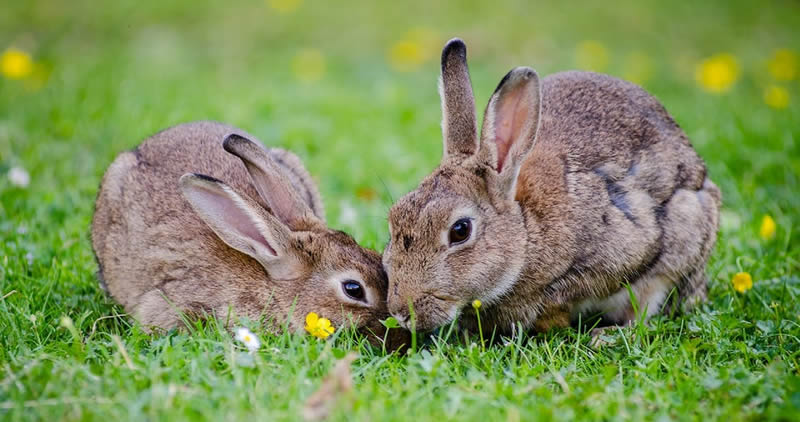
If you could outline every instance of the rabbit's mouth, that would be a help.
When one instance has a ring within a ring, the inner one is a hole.
[[[402,318],[397,318],[403,326],[409,329],[414,329],[421,332],[428,332],[449,323],[457,318],[462,307],[461,302],[458,298],[451,296],[436,293],[426,295],[414,302],[414,310],[413,323],[411,315],[402,315]]]
[[[383,347],[390,352],[394,351],[403,352],[411,345],[411,333],[406,328],[398,327],[390,329],[386,328],[380,321],[380,319],[376,318],[363,327],[359,328],[359,332],[366,337],[371,344],[376,347]]]
[[[399,323],[402,327],[419,331],[429,331],[443,325],[447,324],[456,318],[464,304],[464,299],[451,292],[444,289],[437,289],[429,288],[425,290],[419,291],[410,294],[393,290],[388,300],[387,307],[391,314]]]
[[[428,294],[441,302],[447,303],[451,303],[456,304],[460,302],[460,299],[454,296],[449,295],[440,293],[426,292]]]

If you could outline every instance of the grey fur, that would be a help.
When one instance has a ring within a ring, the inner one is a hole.
[[[539,81],[533,70],[511,71],[500,83],[487,108],[479,150],[455,160],[445,155],[439,167],[391,208],[389,218],[391,237],[382,258],[389,277],[388,309],[401,321],[408,323],[410,301],[414,305],[418,329],[428,330],[447,323],[461,313],[467,327],[477,324],[469,304],[475,299],[482,299],[481,319],[487,328],[509,333],[514,322],[541,331],[600,314],[608,324],[626,324],[635,318],[625,285],[632,287],[640,309],[647,309],[647,315],[689,308],[706,298],[705,267],[716,240],[721,192],[707,176],[705,166],[678,125],[656,99],[634,84],[601,74],[573,71],[554,74]],[[474,226],[472,237],[461,244],[449,245],[447,231],[457,218],[470,218]],[[507,84],[523,71],[533,75],[524,85]],[[453,98],[471,98],[472,91],[465,88]],[[520,166],[509,185],[508,172],[516,163]],[[515,101],[503,101],[510,94]],[[508,104],[502,111],[496,104]],[[469,106],[446,108],[464,110]]]
[[[313,312],[330,319],[338,328],[352,321],[368,333],[383,334],[379,320],[389,316],[385,306],[387,282],[378,254],[359,246],[350,236],[326,227],[319,191],[296,155],[282,149],[266,149],[248,139],[256,139],[236,128],[213,122],[196,122],[176,126],[153,135],[134,150],[120,154],[107,170],[98,194],[92,226],[92,244],[100,269],[100,280],[104,280],[112,297],[147,328],[168,329],[181,325],[181,314],[201,317],[209,314],[225,318],[231,309],[236,315],[256,319],[265,317],[276,330],[288,319],[291,330],[303,331],[305,314]],[[368,294],[369,303],[346,300],[335,277],[346,276],[360,279]],[[223,140],[233,133],[239,142],[229,149],[240,158],[223,150]],[[284,210],[298,210],[299,215],[272,214],[270,206]],[[234,221],[228,228],[224,221]]]
[[[445,144],[444,153],[449,156],[465,156],[473,154],[478,147],[477,126],[474,99],[467,65],[465,44],[460,39],[456,38],[449,41],[445,46],[442,53],[441,66],[440,93],[443,113],[442,128],[444,138],[449,140]]]

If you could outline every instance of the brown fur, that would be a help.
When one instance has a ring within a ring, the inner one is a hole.
[[[419,329],[430,329],[449,322],[464,309],[466,325],[474,324],[473,311],[466,305],[476,298],[486,303],[480,319],[489,327],[508,333],[517,321],[527,328],[547,329],[599,314],[606,324],[625,324],[635,317],[625,284],[630,284],[640,308],[651,315],[693,305],[706,297],[705,267],[716,238],[720,192],[707,176],[704,164],[681,129],[657,100],[634,84],[600,74],[584,72],[563,72],[539,80],[533,69],[515,68],[503,79],[488,105],[478,152],[462,157],[445,156],[438,168],[392,207],[389,217],[391,237],[383,256],[389,279],[389,309],[400,321],[408,321],[408,303],[413,303]],[[447,245],[447,232],[455,220],[464,216],[473,219],[472,238],[460,245]],[[463,85],[459,96],[471,95],[471,89]],[[470,121],[446,116],[445,121]]]
[[[361,247],[347,234],[327,228],[324,223],[323,207],[317,188],[298,158],[287,150],[269,149],[266,164],[276,164],[277,174],[266,174],[276,180],[291,185],[286,192],[302,200],[286,209],[307,209],[307,213],[283,225],[270,211],[269,201],[280,206],[270,195],[260,195],[254,184],[255,176],[238,157],[223,150],[222,142],[228,134],[235,133],[245,138],[253,138],[240,130],[214,122],[197,122],[176,126],[154,135],[132,151],[120,154],[105,174],[98,196],[92,228],[92,242],[102,277],[111,295],[145,326],[167,329],[180,325],[182,313],[193,315],[212,314],[225,319],[231,311],[236,315],[256,319],[265,317],[277,328],[290,316],[289,325],[292,330],[303,331],[305,314],[313,312],[330,319],[337,328],[352,322],[367,331],[384,334],[379,320],[388,316],[385,305],[387,280],[377,253]],[[271,246],[282,252],[275,261],[267,260],[267,268],[256,259],[229,246],[204,221],[181,193],[178,180],[191,190],[193,184],[212,190],[228,189],[237,194],[270,229],[265,232]],[[349,272],[361,280],[371,303],[365,304],[343,299],[340,285],[330,279]],[[181,176],[189,172],[202,173],[207,176]]]

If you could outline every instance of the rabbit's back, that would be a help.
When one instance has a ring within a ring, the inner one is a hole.
[[[668,198],[677,186],[700,188],[705,177],[705,166],[681,129],[657,99],[636,85],[610,76],[587,72],[572,71],[554,74],[542,80],[542,114],[536,147],[522,172],[536,171],[537,152],[545,149],[560,155],[568,173],[583,172],[607,173],[610,178],[617,179],[624,177],[622,173],[636,176],[639,186],[651,193],[656,200],[662,201]]]
[[[609,76],[586,72],[562,72],[542,79],[542,112],[536,144],[520,170],[517,197],[526,213],[541,223],[529,237],[541,244],[556,245],[557,251],[535,251],[531,256],[541,257],[532,266],[546,267],[550,277],[533,277],[540,280],[553,279],[549,287],[560,303],[592,297],[603,298],[618,290],[623,282],[633,282],[657,268],[669,278],[678,279],[691,269],[704,265],[715,237],[720,196],[717,188],[706,177],[706,167],[681,129],[658,101],[636,85]],[[674,243],[683,243],[680,251]]]
[[[266,301],[253,292],[268,292],[264,270],[253,259],[230,248],[200,219],[179,191],[179,178],[186,173],[200,173],[224,181],[232,188],[269,209],[255,188],[241,160],[223,150],[222,141],[230,133],[251,136],[238,129],[214,122],[194,122],[176,126],[153,135],[133,150],[120,154],[106,172],[99,191],[92,228],[92,242],[99,268],[99,275],[109,293],[127,309],[132,309],[148,325],[173,326],[176,321],[163,321],[152,318],[174,318],[176,314],[159,308],[170,306],[191,311],[203,312],[220,311],[216,307],[231,303],[252,303],[254,310],[260,311]],[[295,156],[282,150],[270,150],[271,155],[299,161]],[[182,303],[168,304],[163,300],[165,296]],[[315,186],[306,188],[312,196],[316,193]],[[298,177],[289,175],[293,182]]]

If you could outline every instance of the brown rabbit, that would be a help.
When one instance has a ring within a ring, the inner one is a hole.
[[[359,246],[348,234],[326,228],[322,203],[316,186],[295,154],[279,149],[266,149],[247,139],[252,137],[237,129],[214,122],[195,122],[174,127],[154,135],[132,151],[121,153],[107,170],[98,195],[92,229],[92,241],[102,277],[111,295],[145,326],[167,329],[180,325],[182,312],[189,315],[214,314],[224,319],[230,312],[256,320],[265,315],[276,328],[291,314],[290,328],[301,331],[309,311],[330,319],[337,328],[351,322],[381,337],[384,332],[379,320],[388,316],[386,301],[387,280],[377,253]]]
[[[443,114],[444,155],[438,168],[413,191],[394,203],[389,215],[390,239],[382,258],[389,277],[389,311],[407,326],[412,304],[418,330],[428,330],[448,323],[463,311],[466,327],[475,326],[474,311],[467,305],[476,299],[482,300],[481,319],[486,326],[507,334],[515,323],[540,331],[601,315],[603,325],[628,323],[636,317],[626,285],[630,285],[639,309],[648,315],[691,306],[706,297],[705,267],[716,238],[720,194],[685,134],[656,99],[634,84],[600,74],[574,71],[559,73],[540,80],[534,70],[526,67],[513,68],[501,81],[488,103],[479,139],[464,42],[455,38],[445,46],[442,55],[441,91]]]

